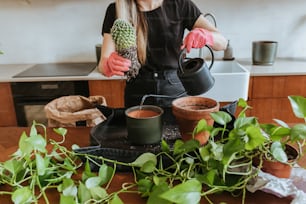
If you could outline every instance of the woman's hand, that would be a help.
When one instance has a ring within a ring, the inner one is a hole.
[[[186,49],[188,54],[190,52],[191,48],[201,48],[205,46],[206,45],[210,45],[211,47],[214,43],[213,36],[211,32],[202,28],[195,28],[189,32],[185,38],[181,47],[181,49],[187,48]]]
[[[112,52],[110,56],[108,58],[104,59],[103,60],[103,74],[108,77],[115,75],[123,76],[125,74],[123,73],[128,71],[130,66],[131,66],[131,61],[119,55],[115,52]]]

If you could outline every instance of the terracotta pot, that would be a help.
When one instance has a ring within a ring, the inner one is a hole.
[[[273,161],[263,158],[263,162],[261,170],[265,172],[280,178],[289,178],[291,174],[292,166],[288,164],[282,163],[278,161]],[[290,163],[294,162],[298,155],[297,150],[293,147],[289,145],[286,145],[286,152]],[[254,161],[254,165],[257,166],[259,165],[259,160],[257,157]]]
[[[212,126],[214,122],[210,115],[211,112],[217,112],[219,109],[219,103],[213,99],[197,96],[189,96],[176,99],[172,102],[172,110],[173,114],[176,118],[176,121],[179,127],[181,135],[183,140],[188,140],[192,138],[192,133],[199,120],[204,119],[207,121],[207,124]],[[201,134],[195,139],[199,140],[200,144],[204,144],[207,142],[209,133],[208,135],[207,131],[205,134]]]

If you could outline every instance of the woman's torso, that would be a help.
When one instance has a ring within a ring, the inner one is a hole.
[[[194,23],[200,14],[201,14],[198,8],[189,0],[164,0],[161,6],[151,11],[147,11],[143,12],[148,24],[148,33],[147,56],[147,60],[145,65],[140,69],[151,71],[158,71],[172,69],[176,69],[178,65],[178,58],[185,29],[192,29]],[[115,19],[115,4],[113,3],[108,7],[107,15],[113,15],[113,17],[106,17],[103,27],[103,32],[109,32],[110,27]]]

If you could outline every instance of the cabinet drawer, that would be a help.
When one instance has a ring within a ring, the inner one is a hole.
[[[264,76],[260,77],[253,77],[251,98],[275,98],[286,97],[290,95],[297,95],[306,96],[306,76]]]

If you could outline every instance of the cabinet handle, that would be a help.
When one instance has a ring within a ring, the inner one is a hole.
[[[50,89],[58,89],[59,87],[59,85],[57,84],[42,84],[41,87],[41,89],[45,90]]]

